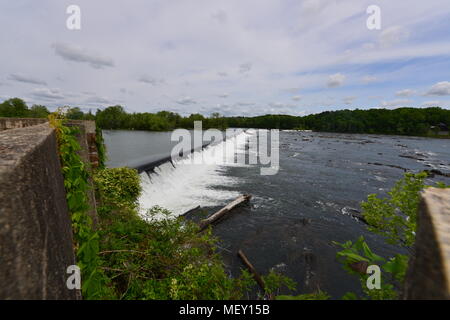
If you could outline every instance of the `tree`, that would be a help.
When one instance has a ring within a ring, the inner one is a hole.
[[[37,104],[33,105],[29,111],[29,117],[34,118],[46,118],[50,113],[48,109],[45,106],[41,105],[35,105]]]
[[[27,117],[28,115],[28,108],[26,104],[22,99],[18,98],[13,98],[5,101],[1,104],[0,105],[0,116],[5,117]]]
[[[76,120],[80,120],[84,119],[84,114],[79,107],[69,107],[68,111],[66,115],[67,118],[69,119]]]

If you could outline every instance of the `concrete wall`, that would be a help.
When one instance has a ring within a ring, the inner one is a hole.
[[[428,188],[422,194],[422,200],[418,218],[418,227],[414,249],[414,253],[410,261],[404,289],[404,299],[450,299],[450,189],[444,189]]]
[[[38,118],[39,119],[29,118],[10,118],[0,117],[0,131],[9,129],[20,128],[37,125],[47,122],[47,120]]]
[[[5,121],[6,125],[25,126],[22,128],[0,131],[0,299],[76,299],[80,297],[78,292],[66,288],[66,267],[75,264],[71,222],[66,202],[66,198],[54,131],[46,124],[27,126],[33,120],[27,119],[24,121]]]

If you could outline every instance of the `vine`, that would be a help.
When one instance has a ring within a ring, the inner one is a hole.
[[[67,204],[71,217],[74,240],[74,247],[76,254],[77,264],[81,271],[82,283],[82,294],[85,299],[93,299],[101,297],[101,292],[105,288],[104,283],[106,280],[102,273],[100,268],[101,262],[98,257],[99,247],[99,234],[93,230],[92,223],[92,219],[88,216],[89,204],[87,194],[89,187],[88,179],[89,175],[86,169],[85,164],[77,153],[81,148],[75,137],[79,129],[76,127],[69,127],[64,125],[64,119],[59,111],[49,115],[49,119],[50,125],[55,129],[59,150],[59,155],[63,173]]]

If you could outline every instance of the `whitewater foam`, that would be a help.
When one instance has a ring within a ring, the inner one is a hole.
[[[141,179],[142,193],[139,199],[141,215],[145,218],[146,211],[155,206],[160,206],[172,212],[173,216],[178,216],[199,205],[204,207],[221,205],[239,196],[238,192],[221,189],[222,186],[229,186],[237,183],[238,179],[223,175],[229,166],[247,166],[246,164],[236,163],[235,159],[238,154],[245,153],[248,140],[255,132],[247,131],[240,133],[221,142],[192,153],[185,158],[161,164],[151,172],[144,172],[140,174]]]

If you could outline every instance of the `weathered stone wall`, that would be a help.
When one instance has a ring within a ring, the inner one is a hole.
[[[5,121],[4,123],[14,123],[22,128],[0,131],[0,299],[79,299],[79,293],[66,287],[66,267],[75,264],[71,222],[66,202],[66,198],[54,131],[46,124],[28,126],[30,119],[26,121]]]
[[[0,131],[9,129],[22,128],[41,124],[47,122],[47,120],[42,118],[43,119],[37,118],[10,118],[0,117]]]
[[[418,227],[413,255],[410,261],[404,289],[404,299],[450,299],[450,190],[446,189],[428,188],[422,194],[422,199],[421,206],[418,217]]]

